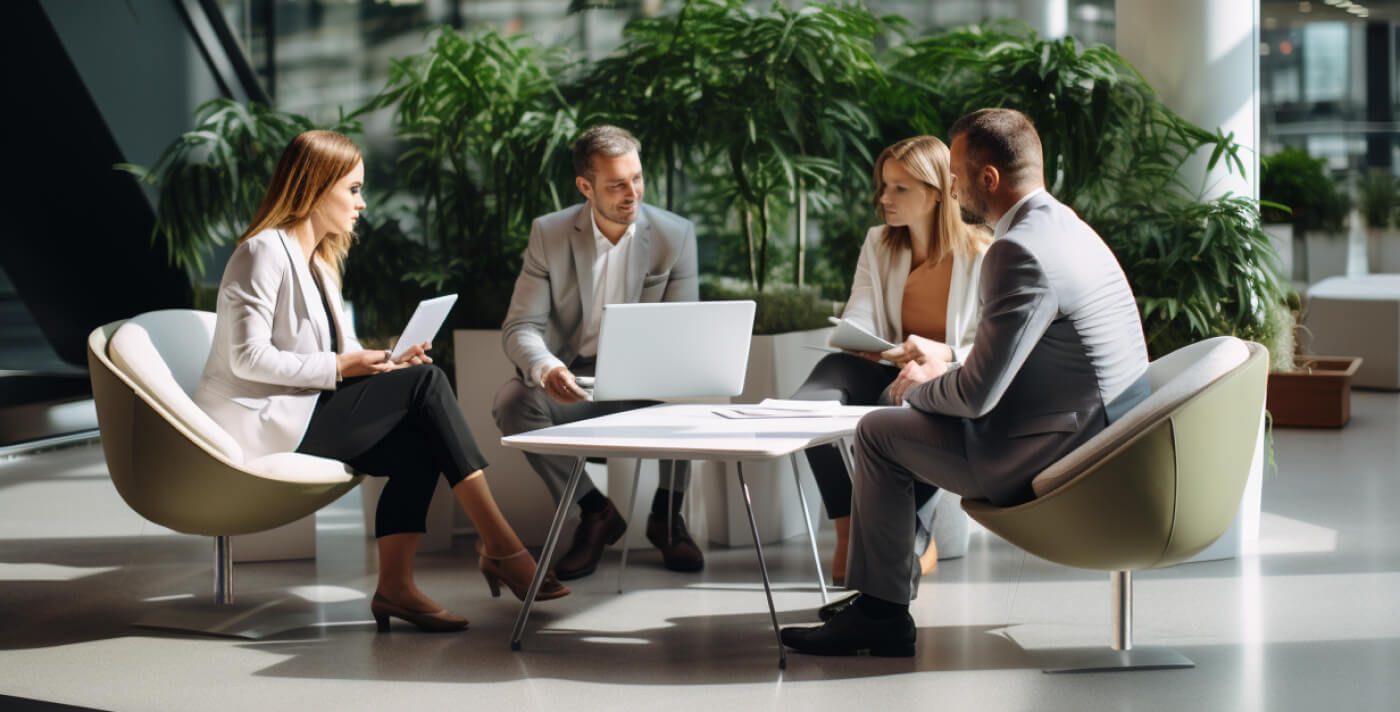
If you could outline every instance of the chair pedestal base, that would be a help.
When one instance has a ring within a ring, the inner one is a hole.
[[[1046,674],[1143,670],[1193,668],[1196,664],[1183,655],[1169,648],[1147,646],[1121,650],[1106,648],[1086,648],[1059,650],[1046,653],[1042,670]]]

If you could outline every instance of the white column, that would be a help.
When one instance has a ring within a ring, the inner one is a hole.
[[[1257,198],[1259,90],[1258,86],[1259,0],[1116,0],[1116,49],[1146,77],[1167,106],[1184,118],[1210,131],[1220,127],[1239,142],[1247,176],[1231,175],[1222,163],[1207,174],[1208,152],[1203,151],[1184,167],[1182,176],[1189,187],[1200,188],[1208,199],[1227,192]]]
[[[1044,39],[1057,39],[1065,37],[1068,33],[1068,0],[1022,0],[1021,18],[1041,35]]]

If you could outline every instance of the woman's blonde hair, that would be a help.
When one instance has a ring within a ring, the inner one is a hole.
[[[966,224],[961,218],[959,205],[947,188],[952,184],[949,148],[939,139],[932,136],[917,136],[902,140],[884,149],[874,163],[874,201],[877,214],[884,220],[883,208],[880,199],[885,187],[883,169],[886,161],[895,161],[926,187],[940,191],[941,197],[931,217],[931,239],[929,260],[936,264],[948,255],[974,256],[981,253],[991,242],[991,236],[985,231]],[[885,225],[882,238],[887,247],[911,248],[912,243],[908,227]]]
[[[284,150],[251,225],[239,239],[239,244],[266,229],[286,229],[307,220],[317,204],[338,181],[353,170],[362,159],[359,149],[348,137],[332,131],[312,130],[297,135]],[[353,233],[331,234],[318,242],[314,256],[332,268],[333,274],[339,280],[345,258],[354,237]]]

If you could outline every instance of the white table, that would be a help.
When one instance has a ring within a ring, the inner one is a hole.
[[[810,447],[836,442],[853,435],[859,418],[877,407],[845,406],[829,410],[825,417],[731,419],[717,415],[714,411],[744,406],[679,404],[666,404],[619,413],[502,438],[501,444],[537,454],[573,456],[578,460],[547,534],[537,570],[515,622],[510,648],[519,651],[529,614],[550,563],[564,521],[582,476],[586,458],[591,456],[654,459],[734,461],[745,502],[775,637],[779,631],[768,573],[743,472],[743,463],[786,457],[794,458],[794,477],[797,473],[795,454]],[[820,562],[804,499],[803,507],[813,554],[821,580]],[[778,638],[779,668],[785,667],[785,650]],[[849,471],[853,471],[846,446],[839,447]],[[629,517],[634,505],[628,504]]]

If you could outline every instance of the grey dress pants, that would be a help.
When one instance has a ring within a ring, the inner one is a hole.
[[[915,597],[920,572],[917,559],[907,548],[915,529],[916,485],[928,484],[965,497],[986,498],[984,487],[972,474],[965,450],[964,422],[958,417],[929,414],[910,408],[891,408],[868,414],[859,421],[856,432],[855,468],[853,479],[852,516],[847,583],[851,588],[894,603],[907,603]]]
[[[601,402],[583,401],[568,405],[562,405],[547,395],[543,389],[527,385],[521,377],[517,376],[506,382],[498,391],[493,406],[493,416],[504,437],[548,427],[635,409],[657,404],[646,400]],[[577,461],[575,457],[542,455],[526,452],[526,459],[545,484],[554,502],[558,503],[562,498]],[[683,493],[689,484],[690,462],[663,460],[660,464],[659,487]],[[594,368],[592,362],[578,361],[569,368],[577,376],[593,376]],[[575,493],[574,503],[596,489],[588,477],[583,477]]]
[[[798,400],[836,400],[845,405],[890,405],[887,390],[899,373],[899,368],[874,362],[850,354],[838,353],[826,356],[816,365],[807,379],[792,397]],[[807,449],[805,454],[813,473],[829,517],[833,519],[851,515],[852,487],[851,479],[837,445],[823,445]],[[936,501],[937,487],[918,481],[915,485],[916,525],[912,550],[919,555],[926,549],[932,534],[932,525]]]

